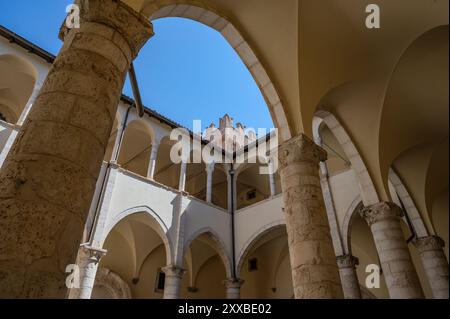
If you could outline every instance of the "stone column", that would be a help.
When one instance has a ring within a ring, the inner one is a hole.
[[[151,151],[150,159],[147,176],[149,179],[153,180],[154,178],[155,171],[156,167],[156,163],[158,152],[158,150],[160,145],[158,142],[154,142],[156,143],[153,143]]]
[[[276,194],[276,189],[275,176],[273,160],[269,160],[269,183],[270,187],[271,197],[274,197]]]
[[[185,270],[179,267],[175,266],[169,266],[162,269],[165,274],[165,278],[164,299],[181,299],[181,290],[182,278],[185,272]]]
[[[80,249],[80,254],[79,258],[78,265],[80,272],[79,288],[75,288],[71,289],[69,299],[90,299],[91,297],[92,291],[95,285],[95,280],[99,263],[102,257],[106,255],[106,250],[105,250],[84,245]]]
[[[186,161],[182,161],[180,165],[181,165],[180,169],[179,186],[179,190],[180,192],[184,192],[186,188],[186,177],[187,167],[187,163]]]
[[[402,231],[400,222],[403,215],[402,209],[393,203],[387,202],[382,202],[362,209],[361,213],[362,217],[366,219],[371,229],[380,260],[387,287],[391,298],[394,299],[407,299],[424,298],[420,283],[409,252],[407,244]]]
[[[80,6],[80,28],[71,30],[63,27],[60,34],[64,39],[64,44],[50,71],[17,139],[0,172],[0,230],[0,282],[0,298],[66,298],[68,292],[65,282],[65,269],[67,265],[74,264],[97,180],[119,102],[125,78],[131,63],[147,40],[153,35],[152,26],[149,21],[121,1],[109,0],[76,1]]]
[[[206,191],[206,200],[208,203],[212,203],[212,187],[213,179],[214,167],[214,163],[212,163],[206,165],[207,180]]]
[[[280,173],[285,207],[288,238],[295,298],[300,299],[309,298],[313,299],[332,298],[342,299],[343,295],[336,259],[333,248],[328,221],[321,188],[319,173],[319,161],[326,161],[327,153],[304,135],[299,135],[282,144],[279,149]]]
[[[226,295],[227,299],[236,300],[241,299],[240,292],[241,287],[244,283],[244,281],[240,279],[228,279],[224,281],[224,283],[226,290]]]
[[[359,264],[359,259],[351,255],[337,256],[337,262],[339,269],[342,286],[345,299],[362,299],[360,287],[355,267]]]
[[[413,241],[414,246],[417,248],[429,282],[435,299],[449,299],[449,265],[444,252],[443,248],[445,245],[444,241],[440,238],[435,236],[428,236],[430,237],[418,238]]]

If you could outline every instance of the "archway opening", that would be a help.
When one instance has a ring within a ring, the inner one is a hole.
[[[172,161],[170,156],[172,148],[176,143],[176,141],[172,141],[169,136],[162,138],[159,146],[157,155],[156,166],[154,177],[155,181],[162,184],[174,189],[178,189],[179,185],[181,164],[179,163],[177,164]]]
[[[212,203],[215,205],[224,209],[228,209],[228,181],[225,165],[221,164],[216,164],[213,174],[212,187]]]
[[[285,225],[275,227],[266,232],[253,241],[247,249],[240,264],[240,276],[245,282],[241,289],[241,297],[247,299],[292,299],[293,293],[292,274],[290,264],[289,252],[287,235]]]
[[[111,231],[107,237],[103,247],[108,253],[103,257],[99,265],[99,269],[105,268],[110,270],[122,278],[129,288],[133,299],[159,299],[163,297],[164,287],[164,276],[161,269],[167,265],[167,250],[168,243],[167,238],[163,238],[162,230],[157,221],[152,217],[145,213],[139,213],[128,216],[118,223]],[[98,295],[102,296],[102,291],[95,292],[95,286],[93,296]]]
[[[278,194],[281,193],[281,183],[279,175],[277,171],[272,178],[269,174],[263,174],[261,170],[269,171],[268,164],[260,161],[259,158],[249,162],[256,162],[254,163],[241,164],[237,170],[236,184],[237,208],[238,210],[255,204]]]
[[[224,249],[213,234],[206,232],[199,236],[187,247],[184,260],[184,267],[187,271],[183,278],[182,287],[182,298],[189,299],[226,299],[226,293],[224,281],[227,277],[226,267],[223,259],[226,255]]]
[[[118,163],[123,168],[144,177],[147,177],[154,135],[148,124],[141,120],[137,120],[128,124],[125,130],[121,146]]]

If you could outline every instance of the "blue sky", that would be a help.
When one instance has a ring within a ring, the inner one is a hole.
[[[142,50],[135,62],[135,66],[142,97],[144,104],[188,128],[192,128],[192,119],[201,119],[204,128],[212,122],[217,123],[219,117],[228,112],[237,121],[254,128],[272,128],[273,124],[265,102],[256,84],[240,58],[219,33],[194,21],[176,18],[166,18],[154,22],[155,35]],[[62,45],[57,36],[60,26],[65,17],[65,7],[73,1],[65,0],[26,0],[4,1],[0,0],[0,23],[20,35],[56,55]],[[124,90],[125,94],[132,96],[131,90],[127,80]]]

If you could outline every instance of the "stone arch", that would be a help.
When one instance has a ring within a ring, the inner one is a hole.
[[[155,223],[151,225],[153,230],[157,233],[163,242],[165,247],[166,257],[167,261],[167,265],[172,264],[172,255],[173,247],[172,242],[170,238],[167,234],[169,233],[169,229],[167,226],[157,213],[153,211],[150,207],[146,206],[138,206],[126,210],[118,214],[113,218],[109,222],[106,227],[102,237],[100,241],[100,247],[103,246],[106,239],[111,232],[120,222],[124,220],[128,217],[134,215],[140,214],[144,214],[150,217]]]
[[[146,177],[148,172],[148,167],[150,160],[150,156],[152,148],[155,142],[155,132],[151,125],[143,119],[136,119],[127,123],[123,133],[118,159],[118,164],[122,166],[123,168],[134,172],[142,176]]]
[[[225,39],[237,53],[252,75],[260,90],[267,104],[275,126],[279,129],[281,140],[285,141],[291,138],[292,134],[282,101],[275,84],[272,81],[265,68],[258,58],[254,50],[251,46],[244,38],[241,32],[229,19],[210,8],[197,2],[190,4],[181,3],[175,4],[164,4],[152,2],[143,5],[141,12],[146,16],[150,16],[150,20],[154,20],[169,17],[175,17],[184,18],[196,21],[214,29],[223,35]]]
[[[320,141],[319,129],[321,122],[324,122],[332,132],[340,144],[350,162],[353,169],[356,175],[361,194],[361,198],[365,206],[369,206],[379,202],[379,197],[368,170],[360,154],[346,130],[340,123],[333,113],[322,110],[320,110],[315,113],[315,119],[313,123],[313,135],[316,142]]]
[[[93,291],[93,299],[95,299],[95,288],[101,287],[106,290],[109,295],[114,299],[132,299],[132,296],[130,288],[126,282],[117,274],[108,269],[104,268],[100,268],[97,272],[95,280],[95,283]]]
[[[224,265],[227,277],[231,278],[233,273],[232,268],[231,258],[226,248],[227,247],[218,234],[213,229],[209,227],[205,227],[198,230],[191,235],[185,242],[183,247],[183,251],[186,252],[189,248],[194,240],[203,235],[208,235],[212,240],[214,244],[213,248],[217,253],[220,257]]]
[[[416,234],[419,238],[426,237],[429,235],[425,225],[419,212],[413,200],[404,184],[393,168],[390,168],[389,173],[389,180],[394,188],[396,193],[405,209],[407,214]]]
[[[264,236],[269,233],[274,229],[284,227],[287,223],[283,220],[279,220],[264,226],[264,227],[261,228],[250,237],[243,246],[243,247],[237,257],[237,269],[236,269],[238,276],[241,272],[242,268],[245,258],[248,254],[252,248],[254,243],[255,243]]]
[[[363,209],[363,204],[362,200],[360,196],[357,196],[353,201],[347,210],[347,211],[344,218],[342,226],[342,231],[341,229],[342,234],[344,250],[347,254],[351,254],[351,231],[352,221],[356,214],[359,212],[362,207]]]

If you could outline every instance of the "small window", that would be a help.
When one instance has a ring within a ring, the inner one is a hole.
[[[258,259],[256,258],[251,258],[253,259],[249,259],[248,264],[248,270],[249,272],[253,272],[258,270]]]
[[[165,274],[160,268],[157,272],[156,282],[155,291],[156,292],[161,293],[164,291],[165,283]]]
[[[0,120],[6,122],[7,122],[6,118],[0,111]]]
[[[252,200],[256,198],[256,190],[251,190],[253,191],[248,192],[246,196],[247,197],[247,201],[248,201]]]

